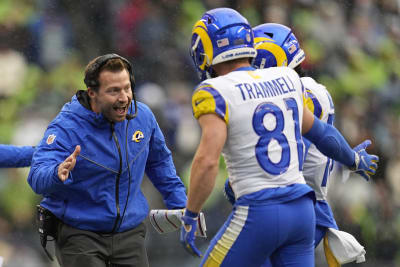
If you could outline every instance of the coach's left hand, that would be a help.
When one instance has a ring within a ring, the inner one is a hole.
[[[200,256],[202,256],[200,251],[199,251],[195,245],[195,234],[197,225],[198,213],[195,213],[190,211],[186,209],[184,214],[182,217],[182,224],[180,236],[180,241],[181,243],[184,247],[186,251],[187,251],[194,256],[202,257]]]
[[[58,166],[58,175],[59,179],[63,182],[67,180],[69,176],[70,171],[72,171],[75,166],[77,157],[80,153],[81,149],[80,145],[77,145],[75,148],[74,152]]]

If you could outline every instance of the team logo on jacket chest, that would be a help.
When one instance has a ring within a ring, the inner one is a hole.
[[[50,145],[53,143],[56,137],[56,135],[52,134],[51,134],[47,137],[46,142],[49,146]]]
[[[139,142],[144,138],[144,134],[139,130],[138,130],[133,134],[132,139],[132,141]]]

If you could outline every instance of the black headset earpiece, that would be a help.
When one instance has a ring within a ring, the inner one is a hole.
[[[135,94],[134,90],[135,86],[135,81],[133,73],[132,64],[125,58],[114,53],[108,54],[98,57],[85,74],[84,82],[87,87],[98,87],[99,85],[98,79],[98,75],[101,69],[109,60],[114,59],[119,59],[126,63],[130,79],[132,94],[134,104],[135,108],[135,112],[133,114],[129,114],[125,115],[127,120],[131,120],[137,116],[137,103]],[[131,113],[132,113],[132,103],[131,105]]]

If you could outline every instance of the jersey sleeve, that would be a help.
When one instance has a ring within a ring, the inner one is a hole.
[[[322,119],[323,115],[324,115],[323,112],[322,106],[317,97],[313,94],[311,90],[307,89],[306,88],[305,95],[305,102],[304,102],[307,107],[317,118]]]
[[[228,104],[219,92],[209,84],[204,84],[197,87],[197,88],[193,94],[192,99],[192,103],[193,115],[197,120],[201,115],[206,114],[215,114],[225,121],[227,125],[229,121]]]
[[[303,106],[306,105],[306,92],[304,84],[301,78],[299,77],[301,88],[301,95]]]

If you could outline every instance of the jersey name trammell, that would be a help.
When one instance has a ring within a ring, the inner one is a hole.
[[[285,77],[280,77],[273,80],[255,82],[251,84],[249,83],[244,83],[236,84],[235,87],[239,89],[241,92],[243,99],[244,100],[260,98],[266,98],[279,95],[286,94],[290,92],[294,92],[295,90],[293,82],[291,81],[289,77],[283,78]]]

